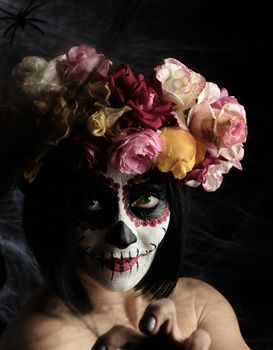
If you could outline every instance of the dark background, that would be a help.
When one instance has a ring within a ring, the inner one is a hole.
[[[126,61],[137,72],[149,73],[164,58],[175,57],[192,69],[204,75],[207,81],[212,81],[227,88],[231,96],[235,95],[246,108],[249,128],[242,171],[233,170],[226,176],[220,189],[214,193],[205,193],[199,188],[193,191],[193,213],[192,230],[188,238],[188,252],[186,264],[182,274],[199,277],[211,283],[223,293],[235,308],[244,337],[252,349],[273,350],[273,289],[270,285],[273,281],[273,241],[272,198],[272,139],[271,84],[271,68],[269,57],[272,41],[271,12],[267,1],[249,2],[232,0],[227,2],[200,0],[193,1],[175,0],[161,1],[157,0],[135,1],[115,0],[111,1],[59,0],[42,2],[43,6],[32,12],[29,16],[47,21],[46,25],[37,23],[44,34],[27,24],[24,29],[18,27],[12,44],[9,35],[0,38],[0,102],[5,103],[7,80],[13,66],[25,56],[34,55],[50,58],[66,52],[72,46],[84,43],[95,47],[109,57],[115,66]],[[0,283],[0,323],[3,328],[40,280],[38,269],[27,248],[20,227],[21,194],[17,191],[11,191],[0,198]],[[16,14],[27,5],[26,1],[0,0],[0,8]],[[0,23],[0,32],[3,33],[13,21],[2,19]],[[33,6],[42,3],[34,1]]]

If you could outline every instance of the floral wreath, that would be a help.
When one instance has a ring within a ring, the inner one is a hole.
[[[194,188],[201,184],[206,191],[215,191],[221,184],[224,175],[233,167],[242,168],[240,162],[244,154],[243,144],[246,140],[247,130],[245,109],[234,96],[229,96],[227,90],[205,80],[203,76],[186,67],[184,64],[173,58],[164,59],[149,76],[135,75],[128,64],[124,64],[113,70],[111,61],[91,47],[82,45],[73,47],[67,53],[48,61],[40,57],[26,57],[13,69],[10,86],[11,104],[1,108],[1,116],[13,132],[22,138],[22,133],[29,142],[28,166],[24,170],[24,177],[29,183],[33,182],[46,157],[63,140],[70,139],[85,152],[85,158],[73,158],[74,165],[84,170],[92,170],[99,160],[98,141],[107,146],[107,162],[123,174],[141,174],[155,168],[164,173],[172,172],[174,178]]]

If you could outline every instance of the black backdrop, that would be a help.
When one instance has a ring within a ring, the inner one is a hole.
[[[105,53],[116,65],[127,61],[136,72],[148,72],[165,57],[174,57],[205,76],[208,81],[213,81],[226,87],[231,95],[235,95],[247,110],[249,132],[242,172],[235,170],[225,177],[222,187],[215,193],[207,194],[198,189],[193,192],[194,202],[198,202],[198,223],[193,220],[193,229],[188,241],[188,257],[183,274],[204,278],[224,293],[236,310],[244,336],[253,349],[273,349],[273,289],[270,285],[273,281],[273,229],[271,209],[272,187],[271,162],[272,118],[269,81],[271,72],[268,52],[271,48],[271,27],[269,6],[265,0],[253,3],[231,0],[227,2],[212,0],[197,0],[193,1],[175,0],[162,1],[156,0],[99,0],[59,0],[45,2],[30,15],[48,22],[43,24],[36,22],[44,34],[29,25],[17,30],[12,44],[9,33],[0,39],[0,102],[5,102],[7,80],[13,66],[23,57],[29,55],[39,55],[48,58],[66,52],[70,46],[86,43]],[[17,308],[21,306],[27,296],[40,280],[37,267],[24,244],[24,238],[20,228],[20,207],[22,196],[18,191],[12,191],[1,197],[0,202],[0,273],[0,313],[2,330]],[[23,0],[0,0],[0,8],[15,14],[29,3]],[[1,18],[0,29],[3,34],[12,21]],[[32,1],[34,6],[43,2]]]

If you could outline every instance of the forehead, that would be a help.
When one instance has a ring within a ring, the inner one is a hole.
[[[99,174],[106,178],[107,179],[115,181],[113,182],[120,185],[121,187],[127,185],[132,184],[136,184],[147,181],[152,178],[150,177],[149,173],[139,174],[125,174],[118,171],[112,167],[108,167],[106,172],[100,172]]]

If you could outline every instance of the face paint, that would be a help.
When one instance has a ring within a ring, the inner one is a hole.
[[[81,211],[76,229],[77,244],[84,258],[85,268],[91,278],[109,290],[125,291],[134,288],[146,274],[151,265],[158,247],[164,237],[168,227],[170,217],[169,208],[166,198],[166,191],[164,181],[147,174],[134,176],[123,174],[113,169],[109,169],[103,176],[99,175],[94,182],[94,187],[90,192]]]

